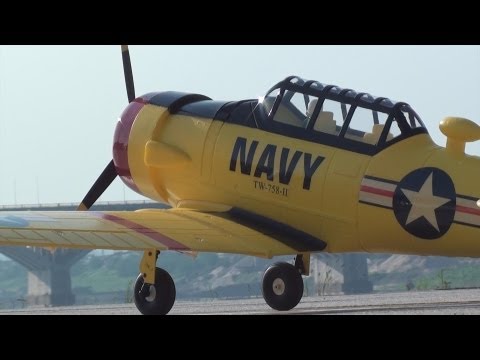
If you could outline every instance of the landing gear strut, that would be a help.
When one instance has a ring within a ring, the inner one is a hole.
[[[283,262],[272,264],[264,273],[262,288],[263,296],[267,304],[273,309],[281,311],[286,311],[295,307],[300,301],[303,295],[304,286],[302,276],[299,270],[294,265]]]
[[[176,296],[176,291],[174,281],[168,272],[155,266],[159,252],[154,250],[145,252],[141,262],[140,267],[141,272],[136,280],[134,288],[134,301],[137,308],[143,315],[165,315],[172,309]]]

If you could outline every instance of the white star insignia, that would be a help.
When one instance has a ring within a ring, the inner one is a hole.
[[[435,210],[450,201],[450,199],[433,195],[433,189],[432,185],[433,175],[433,171],[426,180],[419,191],[417,192],[405,189],[401,189],[412,205],[406,221],[406,225],[423,216],[438,232],[440,232],[435,212]]]

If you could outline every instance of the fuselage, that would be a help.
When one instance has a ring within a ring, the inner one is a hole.
[[[451,152],[435,144],[426,131],[415,129],[389,144],[389,130],[382,132],[384,146],[376,148],[354,142],[368,141],[369,132],[350,131],[337,119],[337,135],[346,139],[337,141],[332,134],[313,136],[313,125],[290,137],[290,132],[262,125],[258,111],[262,101],[218,102],[199,95],[168,92],[147,94],[132,102],[123,114],[115,134],[114,159],[117,170],[123,181],[134,190],[152,199],[167,203],[174,207],[196,209],[204,211],[223,211],[228,208],[236,208],[272,219],[308,233],[326,242],[328,252],[383,252],[411,254],[479,257],[480,210],[475,203],[480,196],[480,158]],[[351,120],[355,105],[352,101],[350,111],[344,112],[344,123]],[[325,110],[320,107],[314,114]]]

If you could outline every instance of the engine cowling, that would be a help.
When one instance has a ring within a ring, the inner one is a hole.
[[[158,201],[162,201],[174,205],[178,199],[188,197],[188,189],[195,180],[201,176],[203,150],[210,126],[217,111],[225,103],[215,102],[203,95],[174,92],[164,92],[162,93],[149,93],[138,98],[129,104],[122,114],[117,125],[114,136],[113,157],[117,171],[123,182],[130,188],[138,193]]]

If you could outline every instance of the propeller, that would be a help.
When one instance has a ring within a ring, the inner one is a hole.
[[[103,193],[109,186],[117,176],[117,172],[113,160],[111,160],[86,195],[79,206],[78,206],[77,210],[88,210],[96,201]]]
[[[135,91],[134,87],[133,74],[130,57],[128,46],[129,45],[123,45],[121,46],[122,52],[122,56],[124,72],[125,81],[128,99],[129,103],[133,101],[135,98]]]
[[[112,159],[100,175],[86,195],[76,210],[88,210],[93,205],[109,186],[117,176],[116,168],[113,159]],[[132,68],[130,58],[129,50],[127,45],[121,45],[125,81],[128,99],[129,103],[135,99],[135,93]]]

